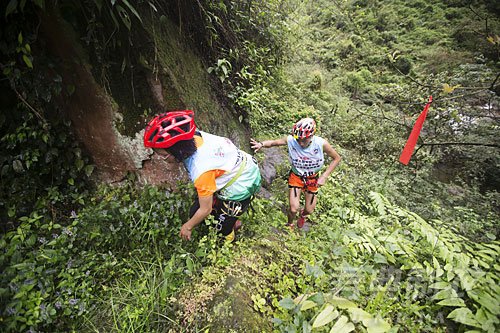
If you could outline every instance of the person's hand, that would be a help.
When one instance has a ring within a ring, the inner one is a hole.
[[[257,141],[252,138],[250,141],[251,147],[251,148],[255,150],[254,151],[255,153],[259,151],[263,146],[263,143]]]
[[[186,223],[182,225],[180,232],[180,237],[184,240],[189,240],[191,239],[192,227],[191,227]]]
[[[325,185],[326,181],[326,177],[325,179],[324,177],[320,176],[317,181],[318,188],[319,187]]]

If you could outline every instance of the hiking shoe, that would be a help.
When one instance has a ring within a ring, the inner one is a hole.
[[[235,239],[235,233],[233,229],[231,232],[231,233],[225,236],[225,242],[230,243],[232,243]]]
[[[300,216],[297,221],[297,224],[298,228],[303,228],[305,222],[305,218],[304,216]]]

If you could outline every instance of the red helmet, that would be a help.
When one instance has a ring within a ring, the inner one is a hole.
[[[144,146],[151,148],[169,148],[179,141],[192,139],[196,130],[196,126],[194,122],[194,112],[190,110],[184,110],[182,111],[176,111],[164,113],[153,118],[146,127],[144,135]]]
[[[315,121],[311,118],[303,118],[294,125],[292,133],[295,139],[300,139],[307,138],[314,135],[316,131],[316,125]]]

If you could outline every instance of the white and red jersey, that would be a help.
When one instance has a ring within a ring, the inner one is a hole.
[[[319,172],[323,165],[325,160],[324,157],[323,147],[325,140],[318,136],[313,136],[310,145],[305,148],[301,147],[293,136],[289,135],[287,138],[288,150],[290,162],[292,166],[292,171],[299,176],[305,177],[314,175]]]

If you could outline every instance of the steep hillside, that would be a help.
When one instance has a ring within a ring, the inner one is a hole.
[[[498,174],[500,158],[498,136],[500,29],[496,1],[427,0],[407,1],[372,0],[164,1],[70,1],[58,2],[9,0],[0,5],[1,66],[0,95],[0,223],[0,332],[10,332],[497,332],[500,328],[500,248]],[[242,149],[249,150],[249,135],[261,140],[287,136],[293,123],[305,115],[317,119],[321,136],[327,138],[344,159],[320,190],[318,206],[302,230],[286,228],[288,162],[285,149],[275,148],[256,154],[265,177],[264,188],[254,200],[234,243],[226,243],[217,235],[211,218],[194,230],[191,242],[180,239],[178,230],[186,220],[194,192],[180,164],[165,162],[149,155],[141,144],[141,131],[152,114],[182,108],[193,108],[199,128],[232,138]],[[435,98],[409,166],[398,164],[398,157],[415,120],[430,95]]]

